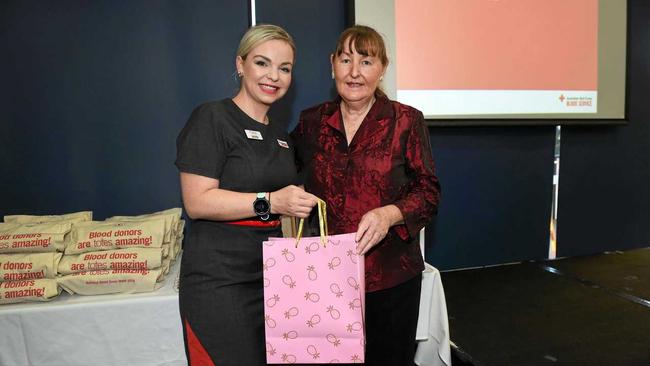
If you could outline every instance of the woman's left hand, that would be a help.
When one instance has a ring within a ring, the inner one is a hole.
[[[374,246],[384,239],[390,227],[402,219],[402,215],[398,208],[394,205],[390,205],[377,208],[369,211],[361,218],[356,235],[355,239],[357,243],[357,251],[359,255],[364,255]]]

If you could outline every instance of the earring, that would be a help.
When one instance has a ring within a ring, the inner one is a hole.
[[[335,79],[335,75],[333,70],[331,73],[331,78],[334,79]]]
[[[383,75],[381,75],[379,79],[381,81],[383,81]]]
[[[240,79],[243,75],[243,72],[238,70],[237,73],[237,74]]]

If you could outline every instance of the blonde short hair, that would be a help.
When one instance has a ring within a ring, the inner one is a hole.
[[[295,61],[295,52],[296,48],[293,39],[286,30],[278,26],[269,24],[261,24],[249,28],[242,38],[237,51],[237,56],[239,56],[245,60],[250,51],[261,43],[271,40],[280,40],[286,42],[292,49]]]

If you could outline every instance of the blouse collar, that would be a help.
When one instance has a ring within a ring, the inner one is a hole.
[[[393,110],[390,99],[383,94],[376,93],[375,96],[376,99],[373,105],[368,112],[362,125],[368,122],[374,122],[389,119],[393,116]],[[332,102],[328,103],[323,111],[323,119],[331,126],[338,130],[343,130],[343,124],[340,112],[340,105],[342,98],[338,95]]]
[[[391,102],[386,95],[375,94],[376,99],[353,138],[352,142],[368,140],[368,138],[384,129],[394,117],[394,113]],[[337,96],[335,100],[325,105],[322,116],[322,121],[345,135],[343,122],[340,110],[341,97]]]

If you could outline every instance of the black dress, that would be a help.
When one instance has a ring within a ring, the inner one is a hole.
[[[206,220],[193,220],[185,242],[181,265],[179,303],[185,338],[186,353],[190,365],[211,364],[197,358],[189,349],[197,346],[204,349],[216,366],[241,365],[265,365],[262,265],[262,242],[269,237],[282,236],[280,228],[241,226]],[[293,147],[286,132],[281,126],[261,124],[248,116],[230,99],[203,104],[196,108],[178,137],[176,165],[180,171],[218,179],[220,188],[240,192],[270,192],[295,182],[296,175]],[[262,139],[256,139],[259,133]]]

